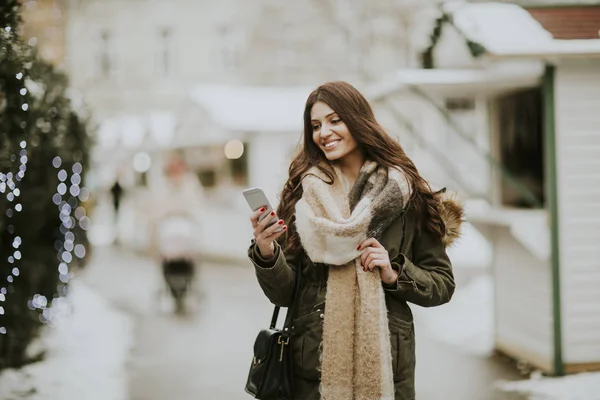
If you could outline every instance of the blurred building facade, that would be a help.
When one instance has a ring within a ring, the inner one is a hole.
[[[213,116],[190,98],[193,86],[206,84],[232,86],[313,87],[326,80],[345,79],[357,84],[375,80],[397,68],[417,66],[434,11],[433,3],[410,0],[391,2],[383,0],[365,3],[353,0],[305,1],[284,4],[271,0],[252,2],[229,0],[216,3],[204,1],[61,0],[65,26],[66,64],[73,87],[80,91],[99,125],[97,159],[117,159],[116,164],[124,163],[139,151],[151,152],[153,160],[160,162],[160,151],[171,148],[196,148],[195,153],[203,152],[208,155],[198,168],[206,170],[206,183],[210,185],[241,180],[230,176],[232,170],[241,169],[223,156],[223,145],[235,135],[212,121]],[[106,169],[106,177],[115,172]]]
[[[88,106],[98,127],[97,144],[93,156],[93,172],[87,181],[93,192],[108,198],[109,188],[119,179],[127,196],[137,195],[132,204],[140,204],[147,193],[145,185],[160,184],[166,152],[179,150],[211,192],[218,192],[218,204],[245,206],[238,190],[246,186],[262,186],[274,202],[286,175],[289,161],[301,138],[303,102],[312,88],[327,80],[349,80],[368,96],[382,125],[400,142],[419,167],[421,173],[437,187],[444,185],[460,189],[468,195],[486,194],[489,180],[485,162],[469,148],[455,146],[443,115],[434,110],[437,105],[450,112],[465,130],[483,135],[486,122],[484,102],[452,91],[445,93],[434,106],[406,91],[378,99],[371,86],[391,86],[398,71],[410,71],[421,66],[423,51],[431,46],[431,33],[440,14],[435,2],[414,0],[365,2],[353,0],[304,1],[285,4],[271,0],[252,2],[229,0],[217,3],[201,1],[75,0],[44,0],[61,11],[64,35],[65,57],[61,64],[70,76],[72,85]],[[230,140],[241,141],[245,147],[242,155],[228,159],[223,149]],[[123,222],[123,226],[143,226],[143,215]],[[447,152],[463,152],[462,163],[456,163]]]
[[[144,203],[152,186],[162,183],[164,161],[170,152],[177,151],[182,155],[220,206],[246,207],[239,193],[240,188],[252,185],[263,186],[275,203],[290,159],[300,141],[303,103],[311,89],[327,80],[347,80],[363,89],[399,68],[411,68],[420,66],[420,54],[428,44],[428,33],[437,13],[434,3],[414,0],[361,2],[354,0],[303,1],[284,4],[273,0],[250,2],[235,0],[216,2],[186,0],[168,1],[108,0],[29,0],[23,2],[26,38],[46,59],[69,74],[72,98],[82,102],[91,113],[97,132],[87,183],[98,205],[110,205],[110,189],[118,180],[124,190],[124,208],[130,201],[135,216],[123,213],[122,227],[144,227],[144,208],[135,206]],[[234,107],[225,95],[246,100]],[[241,146],[242,152],[225,150]]]

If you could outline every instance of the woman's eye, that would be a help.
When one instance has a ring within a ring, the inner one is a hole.
[[[331,122],[335,124],[340,123],[341,121],[341,119],[333,119]]]
[[[312,127],[313,131],[315,131],[319,129],[319,126],[317,125],[313,125]]]

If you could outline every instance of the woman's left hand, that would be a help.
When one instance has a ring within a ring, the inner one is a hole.
[[[398,280],[398,272],[392,268],[387,250],[374,238],[369,238],[362,242],[359,246],[357,250],[365,249],[361,256],[361,263],[364,271],[374,271],[375,268],[379,268],[380,277],[383,282],[387,284],[392,284]]]

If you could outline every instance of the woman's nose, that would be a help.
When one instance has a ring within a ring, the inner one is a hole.
[[[330,135],[331,135],[331,131],[328,125],[329,124],[324,124],[321,126],[320,135],[322,137],[326,137]]]

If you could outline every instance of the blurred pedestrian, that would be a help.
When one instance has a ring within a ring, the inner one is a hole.
[[[202,222],[202,209],[205,205],[204,190],[198,178],[187,166],[181,157],[174,155],[168,159],[165,171],[165,182],[156,189],[153,204],[153,248],[161,260],[163,275],[168,286],[176,302],[176,311],[183,311],[185,296],[192,282],[195,272],[195,259],[199,249],[199,226]]]
[[[122,195],[123,197],[123,189],[119,182],[118,178],[111,187],[110,191],[111,191],[113,205],[115,217],[115,222],[118,218],[118,216]]]
[[[455,286],[451,264],[445,249],[458,235],[462,214],[462,208],[440,192],[434,192],[421,176],[400,145],[389,136],[377,122],[369,104],[355,88],[345,82],[331,82],[318,87],[307,99],[304,114],[304,148],[291,162],[289,177],[281,193],[281,201],[276,213],[281,220],[267,228],[270,218],[258,219],[265,209],[255,211],[250,218],[254,231],[254,239],[248,254],[254,264],[258,281],[265,294],[274,304],[285,307],[292,303],[296,275],[301,275],[301,284],[293,310],[291,348],[294,370],[295,398],[338,400],[365,399],[414,399],[415,347],[413,319],[408,303],[429,307],[444,304],[451,299]],[[283,231],[274,233],[282,225]]]
[[[186,214],[196,221],[200,221],[203,212],[202,208],[206,202],[204,189],[198,177],[188,166],[184,159],[180,156],[176,154],[168,157],[164,170],[164,182],[155,182],[153,186],[154,199],[153,206],[155,214],[155,218],[160,218],[166,215],[173,214]]]

